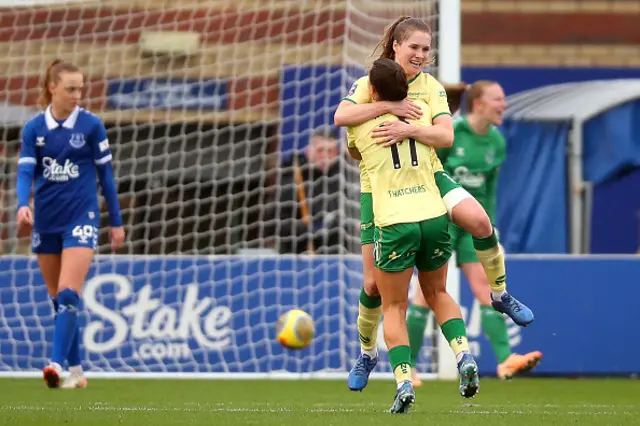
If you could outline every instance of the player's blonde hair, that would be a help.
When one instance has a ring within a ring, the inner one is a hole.
[[[409,38],[410,35],[415,31],[420,31],[426,33],[432,38],[432,31],[429,25],[424,20],[408,16],[401,16],[387,28],[381,40],[376,47],[373,53],[374,57],[378,50],[382,50],[379,59],[385,58],[395,60],[395,53],[393,49],[393,44],[395,40],[400,44]],[[428,64],[433,63],[434,59],[431,53],[427,63]]]
[[[485,89],[491,86],[500,84],[496,81],[488,80],[479,80],[466,87],[466,97],[465,102],[466,112],[469,113],[473,112],[473,106],[475,101],[481,98],[484,94]]]
[[[48,107],[52,101],[52,94],[49,88],[50,83],[58,83],[60,79],[60,74],[63,72],[80,72],[79,68],[72,64],[56,58],[47,68],[41,84],[41,91],[39,96],[38,103],[43,109]]]

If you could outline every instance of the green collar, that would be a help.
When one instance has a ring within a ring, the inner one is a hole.
[[[413,78],[408,81],[408,84],[410,84],[414,82],[420,75],[422,72],[421,70],[420,72],[413,77]]]

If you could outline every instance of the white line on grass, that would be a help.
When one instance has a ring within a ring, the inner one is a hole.
[[[277,413],[296,412],[300,411],[318,413],[334,413],[338,412],[343,413],[361,411],[343,408],[323,409],[294,410],[287,408],[261,408],[239,407],[201,407],[197,408],[183,407],[160,407],[138,406],[111,406],[107,405],[69,406],[56,406],[28,405],[23,404],[21,405],[0,405],[0,411],[59,411],[63,412],[74,411],[117,412],[227,412],[231,413],[238,412]]]
[[[303,409],[279,407],[275,408],[263,407],[238,407],[228,406],[224,403],[216,404],[198,404],[190,403],[183,407],[127,406],[118,406],[103,402],[97,402],[87,405],[74,405],[46,403],[37,405],[21,404],[0,404],[0,411],[58,411],[62,412],[75,411],[104,412],[205,412],[236,413],[240,412],[255,413],[292,413],[296,412],[331,413],[370,412],[361,404],[339,404],[331,408],[331,404],[315,404],[315,408]],[[447,411],[448,413],[458,415],[479,415],[484,416],[509,414],[514,415],[559,415],[582,416],[622,416],[638,415],[638,411],[633,412],[627,411],[612,411],[611,408],[623,408],[623,406],[581,405],[563,406],[549,405],[530,406],[532,405],[494,408],[483,408],[479,405],[474,409],[459,409]],[[573,411],[577,408],[589,408],[589,411]],[[610,409],[604,411],[592,410],[597,407]],[[547,410],[554,407],[560,408],[554,411]],[[371,404],[366,404],[366,408],[371,408]],[[544,408],[536,411],[535,407]],[[630,407],[637,408],[634,406],[624,406],[625,408]],[[327,408],[317,408],[323,405]]]

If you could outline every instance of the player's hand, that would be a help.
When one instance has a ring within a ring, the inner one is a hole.
[[[109,231],[110,240],[111,246],[113,252],[117,251],[123,244],[125,240],[125,232],[123,227],[111,227]]]
[[[405,100],[394,102],[388,102],[389,112],[390,113],[400,118],[403,118],[417,120],[422,117],[423,113],[420,107],[412,101],[405,99]]]
[[[23,206],[18,210],[17,217],[18,230],[26,226],[30,228],[33,224],[33,214],[29,206]]]
[[[373,130],[371,134],[377,144],[382,144],[386,147],[390,146],[396,143],[399,143],[411,137],[412,133],[412,125],[401,121],[393,121],[389,122],[384,122]]]

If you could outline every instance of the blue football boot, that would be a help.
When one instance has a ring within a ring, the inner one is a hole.
[[[508,315],[518,326],[526,326],[534,321],[534,314],[527,306],[520,302],[508,293],[506,291],[497,302],[492,296],[492,307],[499,312]]]
[[[373,358],[366,354],[360,354],[354,365],[349,373],[348,380],[348,386],[351,391],[362,391],[367,386],[369,377],[376,365],[378,359],[377,357]]]

